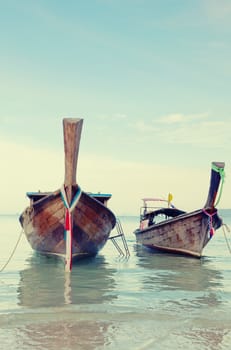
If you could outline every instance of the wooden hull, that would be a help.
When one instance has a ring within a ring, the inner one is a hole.
[[[65,208],[60,190],[50,193],[35,201],[22,213],[19,219],[28,241],[34,250],[44,254],[61,256],[65,260],[66,249],[65,236]],[[113,213],[104,205],[84,192],[81,192],[79,200],[72,213],[72,260],[85,257],[94,256],[102,249],[116,223],[116,219]]]
[[[209,216],[202,210],[198,210],[190,213],[184,214],[162,222],[158,224],[154,224],[142,230],[138,228],[135,232],[137,243],[141,244],[149,248],[156,249],[167,252],[189,255],[196,257],[201,257],[203,249],[207,244],[211,238],[210,233]],[[223,224],[221,219],[216,212],[212,217],[212,226],[215,231],[217,229]]]
[[[158,209],[147,206],[147,201],[154,200],[151,198],[144,199],[145,206],[141,208],[140,223],[140,228],[135,231],[136,239],[138,243],[150,248],[157,249],[167,252],[189,255],[196,257],[201,257],[203,249],[212,237],[216,230],[222,225],[222,221],[217,212],[215,201],[217,196],[220,183],[222,179],[222,188],[224,180],[224,162],[212,162],[209,190],[207,199],[203,209],[201,209],[187,213],[172,206],[171,203],[172,194],[168,200],[168,208],[159,207]],[[157,220],[161,217],[161,221]],[[163,221],[163,214],[165,219]]]

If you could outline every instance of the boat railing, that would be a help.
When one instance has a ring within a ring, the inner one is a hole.
[[[140,216],[142,216],[142,217],[158,209],[160,209],[164,207],[162,206],[142,206],[140,209]],[[167,209],[167,206],[166,207]]]
[[[121,256],[125,256],[127,259],[130,255],[130,254],[126,239],[124,233],[120,220],[117,217],[116,220],[116,226],[115,228],[117,232],[117,234],[113,236],[110,236],[109,238],[118,251],[120,255]],[[118,238],[121,238],[123,247],[122,249],[120,245],[118,242]]]

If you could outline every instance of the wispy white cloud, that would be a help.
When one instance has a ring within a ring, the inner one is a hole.
[[[116,113],[114,114],[103,114],[97,115],[97,117],[96,118],[100,120],[111,121],[124,120],[128,118],[126,114],[122,113]]]
[[[119,120],[123,119],[127,119],[127,115],[122,113],[116,113],[114,116],[114,118]]]
[[[199,119],[206,118],[208,117],[208,113],[204,113],[191,115],[187,115],[178,113],[174,114],[171,114],[164,116],[157,120],[161,123],[171,124],[180,123],[188,123]]]
[[[230,140],[229,131],[231,128],[231,122],[220,120],[215,120],[209,117],[208,113],[201,113],[190,115],[180,114],[172,114],[164,116],[148,122],[149,121],[138,120],[134,127],[136,131],[142,133],[142,136],[146,134],[149,139],[151,134],[157,142],[165,142],[165,144],[175,144],[200,146],[208,148],[216,148],[214,147],[224,148],[230,145]]]
[[[217,20],[221,21],[228,20],[229,24],[230,22],[231,8],[231,4],[230,0],[204,0],[204,4],[206,12],[209,18],[213,20]]]
[[[155,129],[152,123],[151,123],[147,121],[142,120],[138,120],[138,122],[137,120],[133,126],[133,123],[131,127],[135,129],[136,131],[144,133],[146,132],[150,133],[151,132]]]
[[[167,143],[181,144],[185,144],[197,146],[201,146],[212,149],[216,147],[220,147],[222,148],[227,147],[227,142],[229,142],[227,135],[226,127],[231,127],[226,124],[217,122],[208,122],[204,123],[200,123],[184,125],[174,129],[162,130],[161,135],[163,136]]]
[[[164,123],[169,124],[178,123],[184,121],[185,117],[184,115],[180,114],[170,114],[172,115],[168,115],[160,119],[159,121]]]

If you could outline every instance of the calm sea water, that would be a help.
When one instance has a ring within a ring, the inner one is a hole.
[[[0,349],[29,350],[64,349],[68,350],[95,349],[131,349],[135,350],[148,349],[161,349],[214,350],[231,348],[231,253],[227,245],[226,236],[231,246],[231,232],[224,233],[220,228],[204,251],[204,256],[200,260],[186,257],[152,253],[136,245],[134,231],[138,224],[138,217],[119,217],[124,230],[131,255],[129,259],[119,257],[116,249],[110,241],[96,258],[83,261],[73,267],[71,274],[65,273],[63,264],[57,260],[39,256],[33,253],[23,234],[10,262],[3,268],[11,255],[21,231],[17,216],[0,216],[0,269],[4,269],[0,272]],[[231,229],[231,210],[221,211],[224,221]]]

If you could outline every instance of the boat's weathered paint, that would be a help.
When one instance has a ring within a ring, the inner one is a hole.
[[[31,192],[27,194],[30,199],[30,205],[24,210],[19,219],[26,235],[28,241],[33,249],[41,253],[60,256],[65,260],[67,257],[67,247],[65,239],[66,216],[68,211],[71,229],[71,246],[70,252],[72,260],[79,258],[96,255],[105,244],[110,234],[116,223],[116,217],[105,204],[111,195],[102,195],[92,194],[81,191],[75,180],[79,141],[82,125],[82,120],[76,119],[65,119],[63,123],[64,127],[65,161],[65,178],[63,188],[52,192]],[[79,199],[71,206],[72,201],[74,201],[77,193]],[[62,192],[65,191],[66,197],[66,202]]]
[[[202,251],[210,239],[210,232],[208,222],[209,217],[201,210],[196,211],[188,214],[183,214],[178,217],[173,218],[154,225],[142,230],[135,231],[137,242],[150,248],[158,249],[176,253],[181,253],[198,257],[202,256]],[[218,229],[221,225],[222,222],[217,213],[213,216],[212,223],[214,229]]]
[[[174,253],[184,254],[197,257],[201,257],[204,248],[212,237],[214,233],[222,224],[222,220],[219,216],[216,208],[215,207],[215,202],[221,178],[222,171],[224,170],[224,163],[218,162],[213,162],[212,165],[210,185],[208,196],[205,207],[202,209],[197,210],[187,213],[179,210],[179,215],[170,218],[158,223],[148,224],[148,217],[161,210],[156,210],[149,214],[145,214],[141,215],[140,228],[135,231],[136,239],[137,243],[141,244],[149,248],[157,249],[162,251]],[[167,208],[166,213],[173,211],[174,213],[175,209]]]
[[[20,219],[21,224],[24,229],[27,238],[33,249],[40,252],[60,255],[65,257],[65,238],[64,231],[65,207],[62,199],[60,189],[50,194],[35,202],[30,206],[21,214]],[[106,207],[97,200],[82,192],[79,200],[73,212],[73,226],[72,249],[73,258],[94,255],[104,246],[111,231],[115,225],[116,220],[114,214]]]

